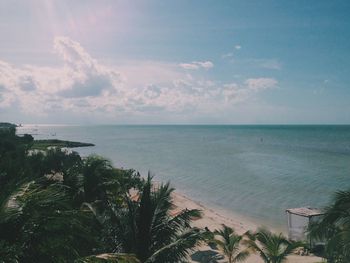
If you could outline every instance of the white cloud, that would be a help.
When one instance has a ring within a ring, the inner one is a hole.
[[[271,78],[248,79],[240,83],[223,84],[209,79],[204,75],[196,77],[180,69],[178,64],[153,61],[135,61],[119,62],[117,66],[111,66],[101,63],[90,56],[80,44],[66,37],[56,37],[54,43],[54,49],[56,53],[62,60],[62,65],[54,67],[42,67],[32,65],[20,66],[15,66],[0,60],[0,108],[9,111],[13,110],[13,115],[38,116],[45,116],[50,120],[54,117],[59,115],[68,120],[74,116],[87,119],[92,118],[113,120],[127,116],[137,115],[146,116],[186,113],[190,114],[201,113],[212,114],[230,105],[248,100],[258,92],[277,86],[277,81]],[[209,61],[193,61],[195,62],[180,64],[183,69],[208,69],[213,67],[213,63]]]
[[[229,52],[224,54],[220,57],[223,59],[225,59],[233,57],[234,53],[235,52]],[[239,45],[235,45],[234,48],[236,50],[240,50],[242,47]]]
[[[247,86],[247,88],[252,90],[257,91],[271,88],[276,87],[277,83],[278,83],[277,80],[276,80],[272,78],[250,78],[245,81],[245,83]]]
[[[119,72],[101,65],[95,60],[84,50],[80,44],[66,37],[56,37],[54,43],[55,50],[63,60],[67,69],[68,69],[67,76],[71,81],[70,85],[66,85],[58,94],[64,97],[79,97],[96,96],[102,94],[102,92],[107,91],[113,92],[118,90],[118,84],[120,84],[121,80]]]
[[[65,37],[56,37],[54,43],[54,49],[59,56],[63,61],[63,67],[41,67],[33,66],[15,67],[5,62],[0,62],[0,85],[4,86],[8,91],[2,92],[2,96],[1,107],[16,103],[19,108],[27,114],[45,115],[56,109],[61,109],[72,110],[80,107],[75,105],[75,98],[84,98],[112,94],[117,92],[121,83],[120,74],[115,70],[101,65],[95,60],[82,48],[80,44]]]
[[[208,69],[213,68],[214,64],[210,61],[202,61],[204,62],[198,61],[194,61],[191,63],[181,63],[180,66],[181,67],[188,70],[196,70],[201,68]]]
[[[283,67],[283,63],[281,62],[277,59],[271,58],[273,59],[263,59],[249,58],[247,59],[230,59],[229,61],[232,63],[239,64],[239,65],[251,68],[267,69],[272,70],[281,70]],[[229,58],[227,57],[222,57],[225,58]]]
[[[280,70],[282,67],[282,65],[278,60],[274,59],[261,59],[263,60],[259,60],[258,63],[263,68],[276,70]]]
[[[225,58],[229,58],[233,56],[233,53],[231,52],[224,54],[220,57],[224,59]]]
[[[272,78],[252,78],[245,80],[243,84],[232,83],[224,85],[223,94],[226,101],[235,102],[240,102],[248,100],[249,98],[253,96],[257,93],[267,89],[272,89],[277,87],[278,81]]]

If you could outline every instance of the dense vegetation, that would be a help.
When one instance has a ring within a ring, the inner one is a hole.
[[[248,232],[243,235],[236,234],[232,228],[226,226],[213,232],[190,226],[192,219],[200,217],[202,212],[195,210],[184,210],[175,214],[170,212],[173,208],[171,194],[174,189],[168,184],[155,185],[152,181],[152,177],[142,178],[135,170],[115,169],[109,161],[98,156],[80,157],[77,153],[65,151],[58,148],[51,148],[40,151],[33,151],[33,147],[36,143],[30,135],[16,136],[16,126],[7,124],[0,127],[0,262],[125,262],[158,263],[185,262],[189,253],[201,242],[214,243],[229,262],[242,262],[252,253],[258,253],[264,262],[284,262],[287,257],[299,243],[290,242],[284,237],[262,228],[253,233]],[[310,235],[327,240],[325,254],[329,262],[350,262],[350,192],[338,192],[333,205],[327,208],[323,219],[310,229]]]
[[[314,224],[310,225],[309,230],[309,234],[314,238],[326,241],[326,245],[324,251],[324,256],[329,263],[341,263],[350,262],[350,191],[339,191],[334,195],[332,204],[325,208],[325,213],[322,217],[320,221]]]
[[[16,125],[11,123],[5,122],[0,122],[0,128],[9,128],[13,129],[14,127],[14,129],[18,126]]]
[[[49,139],[45,140],[37,140],[33,141],[33,144],[31,148],[34,149],[45,150],[50,147],[64,148],[68,148],[83,147],[93,146],[95,145],[91,143],[87,143],[79,142],[69,141],[54,139]]]

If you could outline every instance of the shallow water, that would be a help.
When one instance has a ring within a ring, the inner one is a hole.
[[[327,204],[335,190],[350,189],[350,126],[36,126],[26,125],[19,129],[19,133],[26,132],[33,134],[35,138],[54,138],[94,143],[96,147],[76,148],[83,155],[94,153],[108,157],[118,167],[133,168],[145,175],[149,169],[156,176],[156,180],[171,180],[172,184],[190,197],[205,204],[227,210],[277,228],[285,228],[285,209],[302,206],[322,207]]]

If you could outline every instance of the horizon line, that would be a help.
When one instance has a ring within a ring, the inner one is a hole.
[[[350,124],[342,123],[293,123],[289,124],[283,123],[240,123],[236,124],[220,123],[197,123],[193,124],[183,123],[165,123],[161,124],[143,123],[138,124],[138,123],[123,124],[111,123],[96,123],[92,124],[80,123],[75,124],[67,123],[68,124],[56,123],[15,123],[17,127],[26,126],[350,126]]]

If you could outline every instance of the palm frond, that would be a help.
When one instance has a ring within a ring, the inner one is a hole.
[[[162,248],[154,252],[145,262],[146,263],[162,262],[167,263],[175,263],[180,261],[188,256],[190,251],[201,241],[204,240],[204,232],[196,228],[193,228],[186,231],[179,236],[177,238],[175,241],[162,247]]]
[[[280,263],[284,261],[289,254],[293,252],[296,247],[300,246],[300,243],[291,242],[286,239],[282,234],[275,234],[271,232],[265,228],[260,228],[254,233],[250,233],[249,231],[246,235],[250,238],[245,243],[248,247],[250,249],[254,251],[259,254],[262,259],[267,263]]]
[[[241,262],[246,260],[250,254],[251,253],[247,250],[245,250],[240,252],[234,257],[233,262]]]
[[[215,237],[213,241],[217,244],[218,247],[228,259],[229,262],[237,262],[245,260],[245,258],[249,256],[249,251],[247,250],[240,251],[242,242],[244,236],[243,235],[239,235],[235,233],[234,229],[225,225],[222,225],[222,228],[214,231],[214,235]]]

